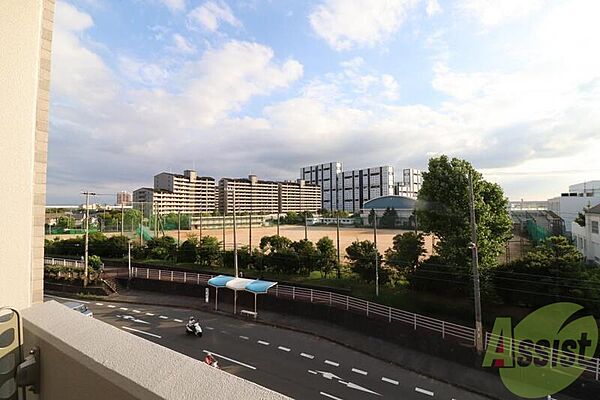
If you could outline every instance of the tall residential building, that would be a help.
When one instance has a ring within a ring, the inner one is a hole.
[[[180,212],[188,214],[196,214],[204,212],[210,213],[214,211],[216,206],[215,195],[215,179],[211,177],[198,177],[196,171],[190,170],[186,170],[183,175],[163,172],[154,176],[154,188],[140,188],[134,192],[133,198],[136,208],[141,208],[141,203],[151,204],[152,211],[161,214],[175,213]]]
[[[321,209],[332,210],[337,209],[337,194],[336,194],[338,174],[342,172],[342,162],[329,162],[329,163],[313,165],[301,168],[300,173],[300,179],[302,179],[308,183],[320,186],[322,190],[322,200]]]
[[[0,81],[0,145],[3,151],[0,160],[0,231],[4,233],[0,237],[0,306],[11,306],[20,310],[43,301],[44,216],[45,212],[47,155],[49,116],[49,98],[52,40],[55,2],[48,0],[1,0],[0,5]],[[10,382],[0,386],[1,394],[11,399],[11,386]],[[0,379],[5,371],[5,367],[0,367]],[[6,340],[0,346],[4,347]]]
[[[129,205],[132,203],[133,199],[132,193],[125,191],[121,191],[117,193],[116,198],[116,205],[120,206],[121,205]]]
[[[344,171],[338,175],[337,191],[337,209],[354,213],[359,212],[365,202],[374,198],[394,194],[394,168],[390,166],[375,167],[350,171]]]
[[[394,189],[395,194],[398,195],[407,197],[416,198],[420,189],[422,185],[422,174],[420,170],[416,169],[402,169],[402,181],[396,182]]]
[[[559,215],[565,221],[565,228],[570,234],[572,223],[578,215],[585,208],[590,208],[600,204],[600,180],[596,180],[583,183],[576,184],[569,186],[569,192],[561,193],[561,195],[548,200],[548,209]]]
[[[219,182],[218,190],[219,208],[220,213],[233,213],[233,195],[235,190],[235,200],[237,212],[270,213],[284,213],[292,211],[297,212],[305,211],[316,212],[321,208],[321,190],[319,186],[313,184],[309,184],[302,180],[294,182],[282,181],[284,182],[260,180],[253,174],[246,178],[222,178]]]

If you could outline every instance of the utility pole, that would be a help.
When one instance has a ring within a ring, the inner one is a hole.
[[[234,252],[234,262],[235,278],[239,277],[238,263],[237,244],[237,239],[236,232],[237,228],[236,217],[236,198],[235,189],[234,187],[233,194],[233,230]]]
[[[375,275],[376,293],[377,298],[379,295],[379,264],[377,246],[377,215],[375,211],[374,213],[373,223],[374,235],[374,246],[375,252],[374,250],[375,270]]]
[[[226,238],[226,234],[225,219],[227,206],[225,206],[224,209],[222,217],[222,234],[223,252],[227,251],[226,250],[226,242],[225,244]]]
[[[129,289],[132,276],[131,256],[131,241],[129,241],[128,244],[128,277],[127,288]]]
[[[277,235],[279,238],[280,234],[280,213],[278,209],[277,216]]]
[[[177,245],[179,249],[180,244],[180,240],[181,222],[181,211],[178,211],[178,223],[177,240]]]
[[[199,233],[200,239],[202,239],[203,233],[203,216],[201,211],[200,213],[199,220],[200,224],[200,228]]]
[[[89,263],[89,196],[96,194],[92,192],[86,191],[81,193],[86,196],[86,215],[85,234],[85,238],[84,261],[84,287],[87,287],[88,283]]]
[[[482,316],[480,292],[480,283],[478,267],[477,231],[475,212],[475,205],[472,175],[470,172],[468,176],[469,184],[469,198],[470,214],[471,236],[471,242],[469,245],[472,251],[472,268],[474,287],[476,337],[476,349],[480,355],[483,351],[483,339]]]
[[[141,209],[140,226],[140,246],[143,246],[143,228],[144,210],[144,204],[142,201],[141,205]]]
[[[337,234],[337,260],[338,264],[337,269],[337,278],[340,279],[340,261],[341,263],[340,254],[340,222],[339,211],[337,211],[337,230],[336,228]]]
[[[121,236],[124,236],[124,203],[121,203]]]
[[[249,222],[249,248],[250,254],[252,251],[252,222],[253,202],[253,181],[254,180],[250,179],[250,201]]]

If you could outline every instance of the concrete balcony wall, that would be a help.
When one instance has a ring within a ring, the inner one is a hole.
[[[36,305],[22,312],[24,332],[24,352],[37,345],[40,349],[41,371],[41,383],[39,396],[28,395],[28,399],[59,400],[97,400],[104,399],[119,400],[142,399],[146,400],[163,399],[183,400],[188,399],[266,399],[287,399],[287,397],[235,376],[208,366],[204,363],[118,329],[101,321],[86,317],[53,301]]]

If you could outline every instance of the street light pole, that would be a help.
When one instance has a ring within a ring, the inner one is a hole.
[[[89,263],[89,196],[96,194],[92,192],[86,191],[81,193],[86,196],[86,212],[85,237],[84,260],[84,287],[87,287],[88,283]]]
[[[337,269],[337,278],[339,279],[341,278],[340,273],[340,264],[341,260],[340,255],[340,222],[339,211],[337,211],[337,226],[336,230],[337,234],[337,260],[338,264]]]
[[[236,232],[237,228],[236,217],[236,200],[235,187],[233,190],[233,230],[234,252],[234,262],[235,278],[239,277],[238,263],[237,242],[237,237]]]
[[[478,267],[477,231],[475,212],[474,192],[473,185],[472,175],[470,172],[468,176],[469,183],[469,198],[470,214],[471,236],[471,242],[469,245],[472,251],[472,268],[474,287],[475,314],[476,334],[476,346],[477,352],[481,354],[483,351],[483,339],[482,316],[480,292],[480,281]]]
[[[124,236],[124,203],[121,203],[121,236]]]
[[[376,295],[378,298],[379,294],[379,263],[378,259],[377,242],[377,216],[375,211],[373,220],[374,236],[374,247],[375,271]]]

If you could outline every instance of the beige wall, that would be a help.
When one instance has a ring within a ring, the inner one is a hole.
[[[20,309],[42,300],[43,288],[43,232],[48,134],[48,113],[51,45],[53,20],[54,0],[0,0],[0,152],[0,294],[0,306],[9,305]]]

